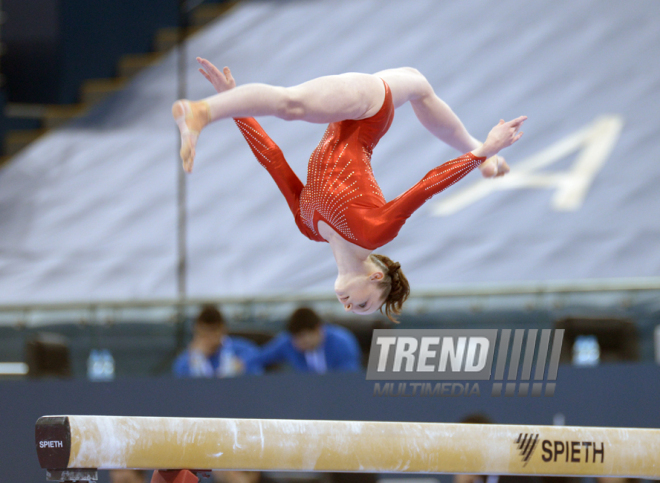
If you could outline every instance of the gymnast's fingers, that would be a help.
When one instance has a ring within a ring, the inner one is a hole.
[[[217,76],[221,76],[221,72],[215,65],[210,62],[205,60],[204,62],[204,66],[209,72],[210,73]]]
[[[223,72],[226,78],[227,82],[231,84],[233,81],[235,84],[235,81],[232,75],[231,71],[229,67],[225,66],[223,70]]]
[[[519,117],[512,120],[507,123],[505,123],[512,127],[519,127],[527,118],[527,116],[519,116]]]
[[[201,58],[198,57],[197,60],[200,65],[202,65],[205,70],[213,77],[221,77],[221,73],[218,68],[209,61],[205,59]]]
[[[201,68],[200,67],[199,72],[210,82],[212,82],[212,80],[208,73],[205,70]]]
[[[206,69],[208,69],[208,65],[210,64],[207,60],[199,57],[196,58],[196,59],[199,64]]]

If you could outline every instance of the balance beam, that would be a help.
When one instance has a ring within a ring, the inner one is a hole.
[[[551,426],[290,420],[175,418],[94,416],[44,416],[36,422],[36,447],[41,467],[53,471],[73,469],[224,469],[278,471],[459,473],[474,474],[509,475],[617,476],[660,479],[660,430],[647,429]]]

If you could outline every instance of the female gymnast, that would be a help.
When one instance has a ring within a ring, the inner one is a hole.
[[[523,136],[519,129],[527,117],[522,116],[508,122],[501,121],[491,130],[483,144],[470,135],[449,106],[437,97],[425,77],[413,68],[390,69],[373,74],[350,73],[318,78],[290,88],[277,87],[263,84],[249,84],[237,87],[228,66],[221,71],[205,59],[198,58],[201,73],[212,83],[218,94],[200,101],[179,100],[172,106],[172,112],[181,133],[181,156],[185,171],[191,173],[199,133],[209,123],[226,118],[234,119],[257,159],[268,171],[285,197],[301,232],[311,240],[329,243],[338,267],[335,291],[345,310],[360,314],[370,314],[379,309],[391,320],[395,320],[411,290],[399,263],[372,251],[394,239],[409,216],[432,196],[458,181],[477,166],[485,177],[502,176],[510,170],[498,152]],[[413,187],[393,200],[386,202],[372,172],[371,159],[373,148],[390,127],[395,109],[408,101],[424,127],[441,140],[465,154],[432,170]],[[302,183],[289,166],[279,148],[268,136],[252,116],[273,116],[286,120],[303,120],[314,123],[329,123],[327,130],[309,160],[306,186]]]

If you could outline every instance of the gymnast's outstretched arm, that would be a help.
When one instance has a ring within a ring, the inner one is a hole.
[[[473,150],[458,158],[447,162],[432,170],[413,187],[398,197],[383,206],[382,210],[387,213],[386,219],[393,223],[402,225],[409,216],[431,197],[452,185],[464,177],[472,170],[481,164],[487,158],[497,155],[499,151],[511,145],[519,140],[523,133],[519,130],[527,117],[522,116],[507,122],[501,120],[489,133],[486,141]]]

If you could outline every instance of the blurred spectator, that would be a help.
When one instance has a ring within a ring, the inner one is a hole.
[[[144,470],[126,469],[122,469],[118,470],[110,470],[109,475],[110,479],[110,483],[145,483],[145,477],[146,473]]]
[[[296,370],[302,372],[324,373],[331,371],[356,371],[360,369],[361,353],[355,336],[347,329],[334,325],[322,323],[320,317],[312,310],[308,308],[299,308],[292,315],[287,325],[287,332],[280,334],[260,349],[256,362],[263,367],[276,363],[286,362]]]
[[[182,353],[174,362],[173,371],[176,376],[183,377],[231,377],[246,373],[254,374],[263,372],[257,362],[250,362],[258,353],[258,347],[248,340],[238,337],[231,337],[227,335],[227,331],[223,316],[215,306],[207,305],[201,311],[196,319],[193,329],[193,338],[187,350]]]

